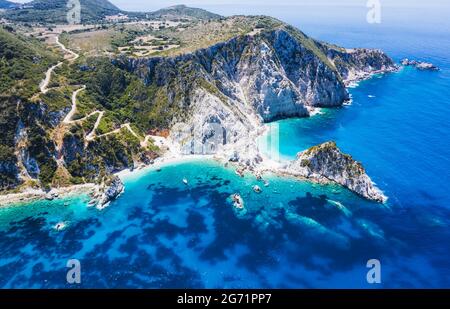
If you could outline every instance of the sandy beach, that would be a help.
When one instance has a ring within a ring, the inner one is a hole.
[[[114,174],[117,176],[123,181],[130,178],[139,177],[146,173],[150,170],[155,170],[170,165],[180,163],[190,162],[204,160],[208,160],[212,159],[221,160],[215,156],[209,155],[179,155],[175,156],[166,157],[164,156],[156,159],[154,164],[148,165],[143,165],[139,167],[132,170],[126,169]]]

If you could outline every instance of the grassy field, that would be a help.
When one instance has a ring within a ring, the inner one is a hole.
[[[180,54],[189,53],[241,35],[258,33],[261,29],[280,26],[281,22],[270,18],[258,16],[253,17],[235,16],[230,18],[206,21],[176,22],[169,21],[139,22],[102,26],[106,28],[68,34],[69,47],[91,55],[105,54],[124,54],[130,57],[175,56]]]
[[[75,50],[86,53],[92,53],[99,54],[113,50],[111,42],[116,32],[112,29],[107,29],[105,30],[97,30],[72,34],[70,35],[69,42],[69,48]]]

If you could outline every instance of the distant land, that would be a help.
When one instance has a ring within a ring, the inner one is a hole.
[[[9,9],[16,8],[20,6],[20,4],[9,1],[4,0],[0,0],[0,9]]]
[[[194,19],[199,20],[216,19],[221,18],[221,16],[202,9],[188,7],[184,5],[178,5],[166,8],[153,12],[129,12],[122,10],[107,0],[80,0],[81,6],[81,21],[85,23],[100,22],[116,18],[122,20],[135,19],[153,19],[157,18],[180,19]],[[18,4],[13,4],[5,0],[1,0],[0,7],[9,10],[3,14],[3,17],[11,21],[22,22],[30,22],[52,24],[63,23],[67,23],[66,15],[68,11],[67,4],[67,0],[35,0],[22,5]]]

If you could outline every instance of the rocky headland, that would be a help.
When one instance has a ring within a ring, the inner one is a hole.
[[[374,184],[365,171],[361,163],[357,162],[349,155],[344,153],[337,147],[335,142],[327,142],[311,148],[299,153],[294,161],[288,164],[285,168],[280,170],[284,173],[295,176],[302,177],[319,182],[333,182],[339,184],[368,199],[379,202],[385,202],[387,198]]]
[[[413,60],[411,60],[406,58],[401,61],[401,65],[405,66],[409,66],[414,67],[417,69],[427,71],[438,71],[439,69],[440,68],[431,63],[421,61]]]

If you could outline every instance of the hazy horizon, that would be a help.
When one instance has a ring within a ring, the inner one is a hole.
[[[366,7],[368,0],[318,0],[314,1],[308,0],[291,0],[269,1],[262,4],[257,0],[247,0],[243,1],[237,0],[221,0],[217,1],[205,0],[178,0],[173,1],[157,0],[148,1],[146,0],[108,0],[113,4],[126,11],[151,11],[166,7],[180,4],[184,4],[188,6],[207,9],[216,8],[216,13],[226,14],[220,11],[221,7],[230,12],[230,7],[234,7],[239,8],[248,7],[254,10],[260,7],[274,7],[278,8],[283,7],[322,7],[326,6],[333,7]],[[450,3],[445,0],[430,0],[424,3],[424,0],[392,0],[388,2],[381,0],[381,4],[385,7],[408,8],[422,8],[439,7],[450,8]],[[24,3],[31,2],[31,0],[9,0],[13,2]],[[243,15],[245,12],[241,12]]]

